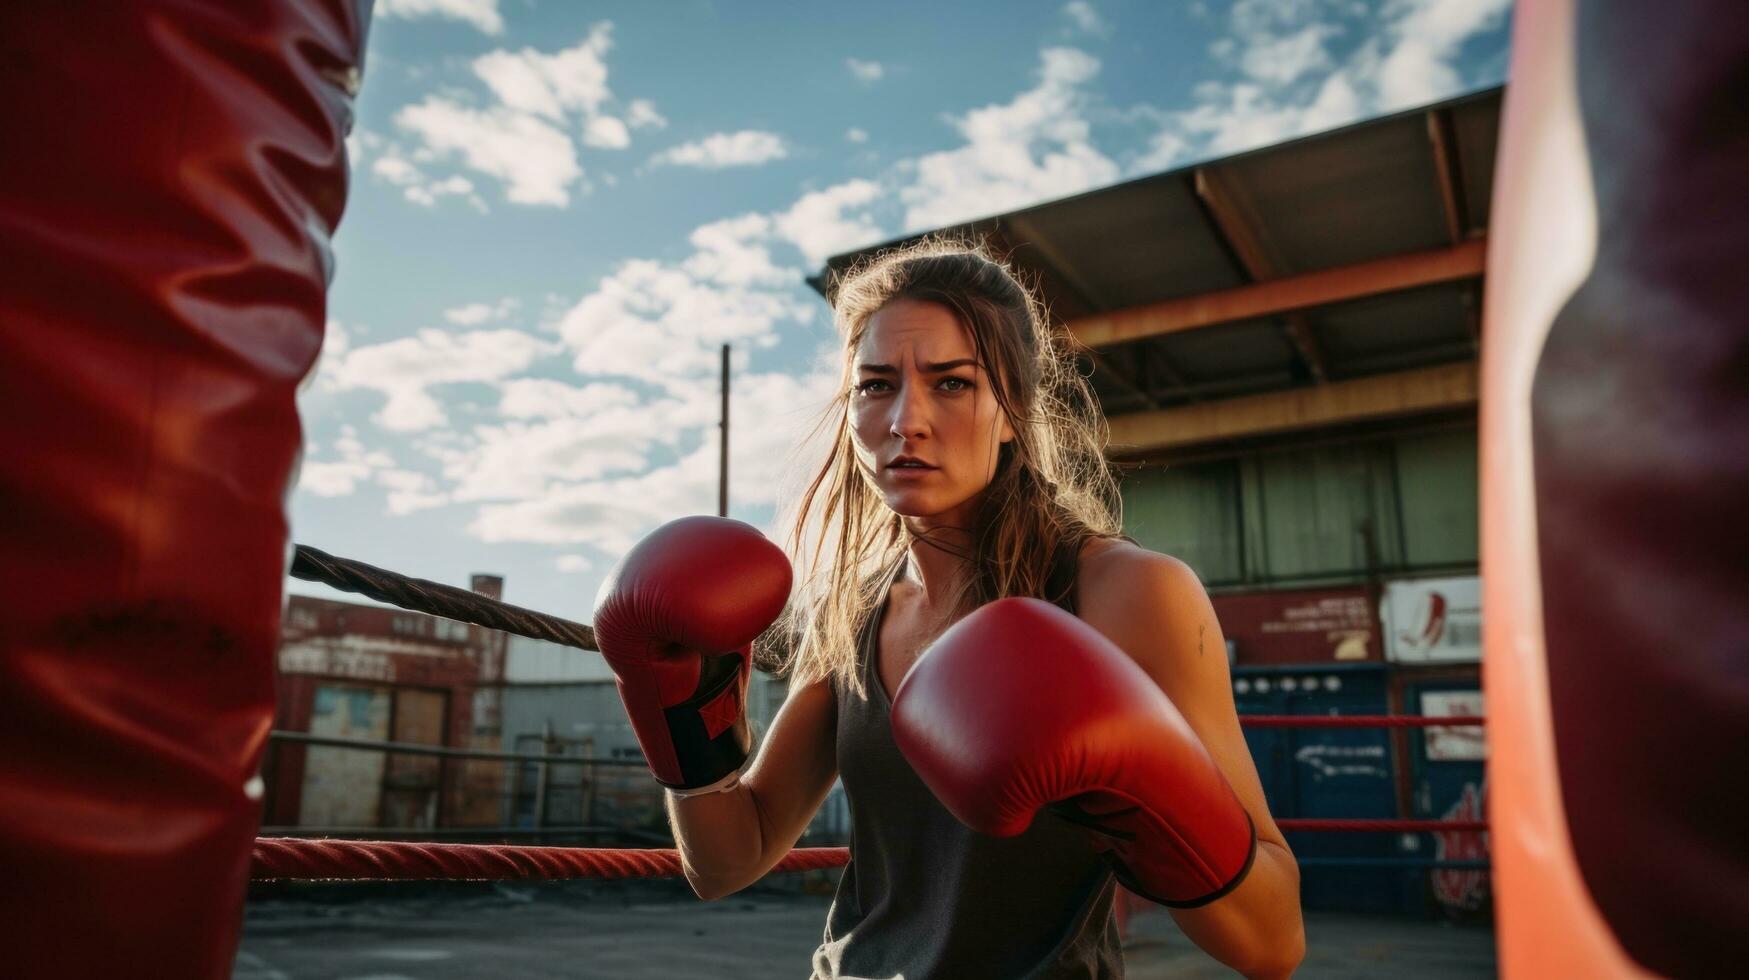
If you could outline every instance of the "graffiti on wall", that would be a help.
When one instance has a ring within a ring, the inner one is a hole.
[[[1489,872],[1485,870],[1453,869],[1435,869],[1431,878],[1434,895],[1441,904],[1454,911],[1473,911],[1481,908],[1489,898]],[[1485,832],[1444,832],[1435,834],[1437,860],[1464,861],[1488,859],[1489,855]],[[1441,819],[1455,821],[1477,821],[1485,819],[1485,788],[1467,782],[1459,799],[1441,815]]]
[[[1352,745],[1315,743],[1300,747],[1295,754],[1296,763],[1308,768],[1316,781],[1334,777],[1354,777],[1388,779],[1391,775],[1386,758],[1386,747],[1382,745]]]

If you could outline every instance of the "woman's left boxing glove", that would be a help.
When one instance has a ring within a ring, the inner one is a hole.
[[[894,694],[891,721],[895,744],[948,811],[973,830],[999,837],[1018,835],[1042,809],[1086,827],[1125,887],[1164,906],[1184,908],[1206,904],[1230,892],[1247,875],[1255,853],[1255,831],[1248,813],[1203,744],[1162,690],[1129,655],[1084,621],[1047,602],[1013,596],[985,604],[952,626],[923,653]]]
[[[748,524],[723,518],[699,516],[679,519],[659,527],[636,545],[609,574],[596,599],[593,628],[599,648],[614,671],[622,700],[651,770],[660,784],[679,791],[710,788],[737,778],[751,751],[751,735],[745,716],[745,694],[751,673],[751,642],[777,619],[787,602],[792,580],[790,565],[783,551]]]

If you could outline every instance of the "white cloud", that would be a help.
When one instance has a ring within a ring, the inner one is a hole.
[[[499,34],[504,27],[497,0],[378,0],[374,8],[378,15],[387,18],[413,19],[421,17],[433,16],[462,21],[471,24],[482,32],[491,35]]]
[[[430,177],[404,155],[399,144],[390,143],[373,164],[371,169],[374,176],[393,185],[401,187],[404,199],[428,208],[435,206],[439,198],[450,196],[466,197],[478,210],[485,211],[486,205],[476,192],[473,182],[457,174],[440,179]]]
[[[732,133],[714,133],[701,140],[679,145],[656,155],[651,162],[718,170],[726,167],[757,165],[786,157],[789,151],[782,137],[775,133],[753,130],[744,130]]]
[[[558,380],[545,378],[520,378],[501,383],[500,414],[506,417],[528,419],[592,418],[606,411],[634,406],[638,403],[638,396],[630,388],[610,383],[594,383],[579,387]]]
[[[647,99],[633,99],[622,117],[607,110],[613,99],[606,56],[611,49],[613,24],[605,21],[594,24],[586,38],[569,48],[549,53],[530,48],[493,50],[472,60],[472,71],[490,93],[491,104],[481,108],[463,96],[429,95],[420,103],[403,107],[394,117],[397,125],[418,137],[422,144],[411,156],[376,165],[378,176],[407,187],[406,197],[427,206],[446,194],[464,194],[482,212],[487,206],[469,184],[464,190],[459,177],[428,180],[413,164],[450,160],[504,182],[507,197],[512,203],[567,207],[574,192],[588,193],[591,189],[578,158],[578,142],[592,149],[624,149],[632,143],[632,129],[665,127],[666,121]]]
[[[440,491],[431,476],[399,467],[389,453],[380,449],[366,449],[353,426],[344,425],[334,447],[339,459],[305,461],[299,470],[298,489],[322,497],[340,497],[352,495],[367,482],[388,490],[386,501],[388,513],[398,516],[450,502],[449,495]]]
[[[476,58],[473,69],[505,106],[560,122],[568,110],[591,116],[611,97],[605,55],[611,48],[611,22],[602,22],[593,26],[588,37],[573,47],[548,55],[527,47],[518,52],[498,50]]]
[[[421,103],[402,108],[395,117],[397,124],[421,137],[435,156],[458,156],[470,167],[506,182],[506,197],[514,203],[565,206],[570,202],[570,188],[584,177],[573,144],[565,134],[538,116],[501,107],[487,110],[472,109],[440,96],[429,96]]]
[[[716,417],[714,392],[696,384],[681,397],[666,397],[643,403],[628,387],[600,382],[579,387],[548,379],[520,379],[506,383],[499,413],[507,418],[502,424],[476,426],[469,444],[461,448],[436,447],[433,452],[444,464],[445,474],[455,481],[454,496],[459,500],[522,500],[543,497],[559,486],[648,469],[650,453],[659,446],[674,447],[683,433],[699,429]]]
[[[626,124],[617,118],[607,115],[597,115],[586,122],[583,135],[585,145],[596,148],[615,149],[624,149],[630,145],[631,138]]]
[[[1189,141],[1180,133],[1178,125],[1158,130],[1149,137],[1146,147],[1130,163],[1128,168],[1131,173],[1142,173],[1169,169],[1187,156]]]
[[[387,511],[392,515],[400,516],[450,503],[452,499],[450,494],[439,491],[435,480],[429,475],[409,470],[395,469],[376,473],[376,482],[389,490],[386,500]]]
[[[589,571],[595,567],[594,563],[585,556],[577,554],[567,554],[558,556],[554,563],[557,570],[564,573],[577,573]]]
[[[470,180],[459,175],[452,175],[448,178],[429,182],[420,186],[408,187],[404,192],[407,199],[420,205],[430,207],[435,206],[438,198],[448,196],[463,196],[474,202],[482,210],[486,209],[484,203],[474,192],[474,185]]]
[[[737,358],[744,362],[750,348],[775,346],[778,326],[784,322],[806,323],[813,318],[818,301],[800,294],[801,271],[776,264],[767,246],[778,236],[773,215],[747,214],[699,226],[689,236],[694,252],[678,263],[639,259],[623,262],[591,291],[557,317],[556,329],[573,355],[573,367],[583,377],[620,377],[640,380],[675,395],[714,380],[719,367],[721,344],[735,344]]]
[[[611,554],[623,553],[656,526],[679,515],[715,512],[718,475],[714,391],[697,400],[710,410],[708,417],[697,418],[686,440],[697,439],[694,448],[672,463],[639,474],[553,487],[539,497],[483,506],[468,530],[483,541],[589,545]],[[730,499],[735,507],[771,505],[805,473],[814,447],[803,440],[833,393],[838,377],[835,368],[798,375],[780,372],[737,375],[731,394]]]
[[[787,287],[799,283],[799,277],[793,270],[778,268],[762,243],[769,238],[772,227],[771,218],[757,214],[747,214],[739,217],[706,224],[695,229],[688,238],[696,252],[680,265],[689,274],[700,280],[733,287]]]
[[[1425,0],[1395,4],[1401,15],[1389,28],[1395,44],[1380,63],[1378,76],[1380,108],[1385,111],[1426,103],[1455,93],[1462,85],[1454,61],[1463,43],[1473,35],[1497,25],[1510,7],[1510,0]]]
[[[868,84],[878,81],[885,75],[885,69],[881,63],[874,61],[866,61],[848,57],[845,62],[847,68],[855,79],[863,83]]]
[[[538,356],[551,350],[547,342],[516,330],[477,331],[456,335],[428,327],[411,336],[353,350],[337,363],[333,373],[336,388],[377,390],[388,396],[385,406],[373,419],[384,428],[400,431],[420,430],[447,423],[447,413],[428,389],[439,384],[495,381],[527,367]]]
[[[322,497],[350,496],[358,483],[370,475],[369,465],[350,461],[305,461],[300,468],[298,487]]]
[[[749,267],[742,257],[723,254],[678,267],[643,259],[625,262],[563,316],[557,328],[574,354],[574,369],[584,376],[624,376],[669,389],[684,388],[688,378],[707,376],[718,366],[720,344],[770,346],[776,343],[775,324],[786,319],[804,323],[812,314],[814,305],[797,300],[791,289],[754,288],[732,282]]]
[[[476,302],[444,310],[443,315],[449,322],[465,326],[476,326],[481,324],[505,319],[519,307],[519,301],[513,297],[507,297],[494,304]]]
[[[1293,33],[1278,37],[1263,36],[1243,49],[1240,59],[1242,69],[1247,76],[1261,81],[1282,84],[1290,83],[1311,72],[1328,68],[1332,62],[1326,41],[1342,31],[1339,26],[1328,23],[1312,23]]]
[[[1086,0],[1072,0],[1061,8],[1062,14],[1069,19],[1075,28],[1084,33],[1096,35],[1104,35],[1108,29],[1105,23],[1095,8]]]
[[[968,142],[960,148],[926,155],[914,161],[914,180],[899,193],[906,206],[905,226],[912,230],[947,225],[1082,191],[1114,181],[1120,170],[1091,143],[1090,125],[1082,115],[1087,95],[1080,88],[1099,71],[1099,60],[1072,47],[1042,50],[1038,85],[1007,102],[978,108],[952,121]]]
[[[634,99],[629,103],[626,113],[626,122],[632,129],[649,128],[665,128],[669,121],[657,111],[653,103],[646,99]]]
[[[698,492],[691,492],[669,479],[642,477],[578,483],[555,489],[536,499],[481,506],[466,530],[484,542],[526,542],[575,545],[588,544],[611,554],[623,554],[651,529],[671,518],[690,513],[705,513],[709,498]]]
[[[819,267],[829,256],[882,240],[882,232],[868,211],[881,195],[881,187],[871,180],[854,179],[822,190],[802,195],[787,211],[776,216],[774,226],[778,233],[795,244],[810,267]]]
[[[1466,85],[1458,66],[1458,55],[1465,41],[1500,24],[1511,0],[1386,0],[1375,14],[1346,0],[1238,0],[1227,14],[1229,35],[1211,44],[1210,54],[1237,76],[1199,84],[1188,109],[1157,113],[1159,128],[1127,169],[1132,173],[1163,169],[1193,158],[1230,154],[1459,94]],[[1366,35],[1338,55],[1333,42],[1359,29]]]
[[[652,439],[649,435],[639,436],[611,426],[612,417],[598,421],[566,418],[534,423],[511,421],[501,425],[477,427],[473,448],[456,456],[444,471],[453,481],[457,500],[520,500],[544,496],[553,486],[593,480],[616,473],[635,472],[646,468]],[[636,421],[646,410],[618,412],[618,421]]]
[[[414,164],[399,155],[385,154],[377,159],[372,166],[372,173],[392,184],[401,185],[411,184],[423,180],[423,175]]]
[[[356,488],[376,471],[394,467],[394,460],[382,450],[367,451],[351,425],[343,426],[334,447],[340,458],[326,461],[305,460],[300,467],[298,487],[322,497],[348,496],[355,492]]]
[[[852,127],[846,131],[845,137],[848,142],[860,144],[868,142],[869,134],[864,130],[860,128]]]

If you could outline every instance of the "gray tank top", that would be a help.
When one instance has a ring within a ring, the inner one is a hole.
[[[1113,910],[1117,881],[1079,828],[1043,812],[1026,832],[1008,840],[989,837],[966,828],[939,803],[896,748],[889,724],[890,701],[878,675],[876,649],[887,602],[884,596],[860,636],[858,663],[868,696],[860,699],[847,685],[834,684],[837,707],[837,761],[851,816],[851,860],[842,873],[821,944],[812,957],[814,980],[968,978],[1122,978],[1121,945]],[[1072,614],[1076,545],[1059,553],[1046,596]]]

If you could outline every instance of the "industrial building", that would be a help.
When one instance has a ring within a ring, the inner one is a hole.
[[[1054,322],[1088,348],[1082,363],[1110,425],[1112,458],[1120,467],[1125,529],[1145,547],[1180,558],[1195,569],[1210,593],[1227,639],[1240,714],[1480,715],[1477,386],[1483,264],[1502,91],[1497,89],[835,256],[811,282],[828,299],[836,276],[869,255],[934,232],[982,238],[1042,295]],[[1247,736],[1274,814],[1281,817],[1482,819],[1486,788],[1481,730],[1458,726],[1422,731],[1249,729]],[[1485,858],[1483,834],[1292,834],[1308,907],[1476,912],[1489,902],[1485,870],[1418,870],[1418,861]]]
[[[607,841],[666,831],[659,787],[650,778],[606,663],[594,653],[424,614],[379,606],[292,595],[283,619],[276,722],[264,769],[263,833],[371,837],[531,838]],[[747,698],[754,732],[764,732],[783,696],[779,682],[756,672]],[[472,591],[501,600],[505,582],[498,576],[474,575]],[[384,743],[444,750],[444,755],[387,750]]]

